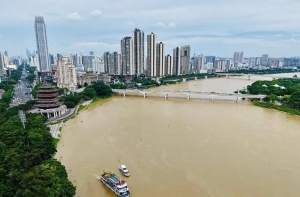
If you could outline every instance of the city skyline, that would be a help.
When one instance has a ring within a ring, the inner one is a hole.
[[[168,1],[161,2],[157,0],[151,1],[146,0],[137,3],[130,0],[125,2],[117,0],[113,3],[107,0],[99,2],[94,0],[82,1],[71,1],[55,2],[48,0],[40,2],[14,0],[1,3],[6,9],[0,13],[1,21],[0,26],[1,52],[6,50],[12,55],[24,55],[26,46],[31,50],[36,50],[32,27],[33,18],[38,15],[43,16],[47,22],[49,53],[82,53],[86,54],[92,50],[98,55],[106,51],[120,51],[119,40],[126,36],[131,36],[132,29],[137,28],[143,30],[146,35],[152,32],[158,35],[160,40],[166,44],[166,54],[171,54],[174,47],[185,45],[190,45],[193,50],[191,53],[231,57],[234,51],[243,51],[247,57],[261,56],[261,54],[268,54],[273,57],[284,57],[299,56],[300,46],[300,26],[297,22],[300,18],[296,7],[300,7],[300,2],[293,0],[275,2],[270,0],[249,2],[239,2],[231,0],[226,1],[201,1],[189,0],[184,2]],[[24,6],[18,6],[21,2]],[[52,6],[43,6],[47,4]]]

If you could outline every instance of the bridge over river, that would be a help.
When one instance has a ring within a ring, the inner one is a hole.
[[[195,99],[212,100],[210,101],[217,100],[224,100],[235,101],[237,102],[241,100],[250,99],[259,99],[261,100],[267,96],[265,95],[253,95],[249,94],[229,93],[205,92],[194,91],[186,90],[151,90],[147,89],[143,90],[135,89],[113,89],[112,91],[117,94],[122,95],[125,97],[128,96],[140,96],[145,98],[148,97],[159,97],[167,99],[168,98],[178,98]]]
[[[278,79],[292,78],[293,77],[283,76],[275,76],[271,74],[244,74],[236,73],[238,74],[232,73],[215,73],[220,76],[225,76],[227,78],[236,77],[247,76],[248,80],[249,80],[253,77],[261,76],[265,78],[269,78],[273,80]]]

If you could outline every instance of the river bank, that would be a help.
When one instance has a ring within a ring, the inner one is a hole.
[[[300,116],[300,111],[298,110],[283,106],[274,104],[273,103],[269,103],[254,101],[251,102],[256,106],[257,106],[269,109],[274,109],[279,111],[284,112],[291,115]]]

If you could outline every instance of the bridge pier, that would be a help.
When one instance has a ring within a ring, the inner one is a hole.
[[[168,97],[168,93],[164,93],[165,97],[166,100]]]

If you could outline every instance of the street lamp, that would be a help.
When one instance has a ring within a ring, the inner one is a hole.
[[[19,116],[23,125],[23,126],[25,130],[25,125],[26,119],[25,112],[24,114],[23,110],[19,110],[19,112],[18,110]]]

